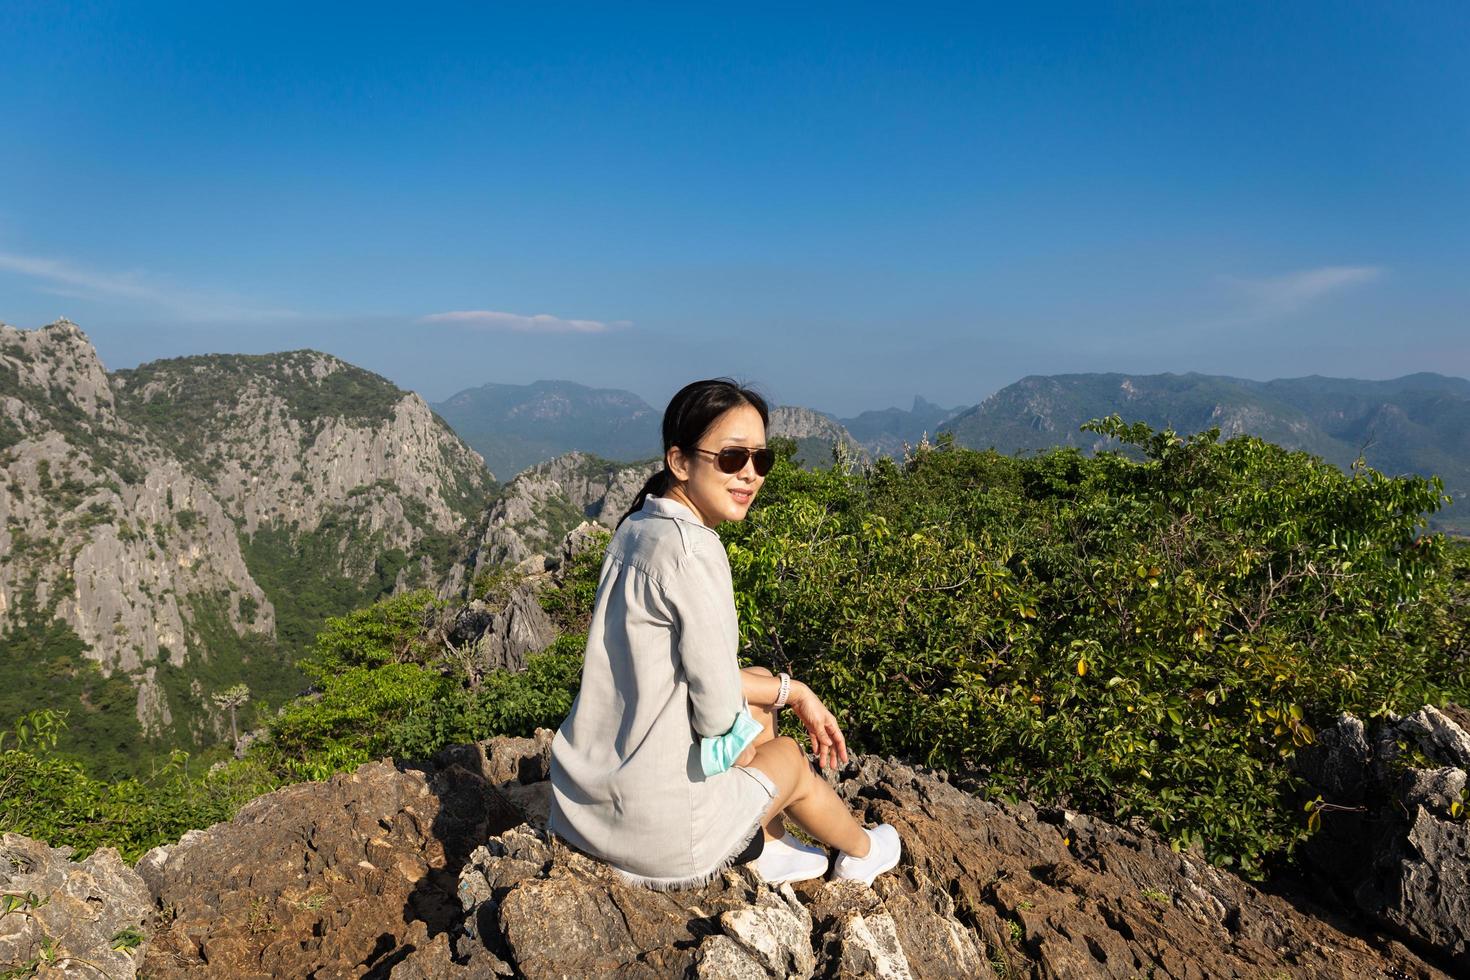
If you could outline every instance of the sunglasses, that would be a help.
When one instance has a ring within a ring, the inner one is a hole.
[[[753,460],[756,475],[765,476],[772,468],[775,458],[774,450],[768,448],[750,449],[746,447],[728,447],[716,452],[696,447],[696,451],[713,456],[717,466],[723,473],[732,474],[740,472],[746,464],[747,460]]]

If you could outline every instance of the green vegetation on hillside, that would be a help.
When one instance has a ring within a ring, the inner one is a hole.
[[[1423,531],[1443,497],[1435,480],[1385,477],[1364,467],[1349,472],[1253,438],[1181,437],[1113,417],[1089,426],[1134,454],[1058,450],[1027,459],[961,449],[946,439],[903,462],[812,471],[794,465],[792,440],[771,440],[780,458],[747,522],[724,525],[747,654],[807,680],[837,712],[854,750],[896,754],[972,777],[983,792],[1061,804],[1116,819],[1142,817],[1179,847],[1199,845],[1212,860],[1257,878],[1310,834],[1313,815],[1302,811],[1290,759],[1342,710],[1366,717],[1470,698],[1470,549]],[[449,609],[426,592],[396,595],[324,624],[302,665],[314,690],[287,704],[246,759],[173,791],[199,817],[227,809],[237,789],[322,776],[379,756],[425,757],[445,745],[557,724],[573,700],[601,553],[582,554],[564,586],[539,597],[564,635],[522,673],[479,674],[470,655],[446,643]],[[96,833],[24,807],[0,805],[0,829],[45,829],[54,842],[96,846]],[[7,759],[39,793],[72,793],[46,772],[47,753],[32,749]],[[188,817],[176,811],[147,825],[166,839]],[[135,826],[127,831],[132,851],[153,839]],[[486,593],[499,595],[508,583],[490,578]],[[148,790],[125,789],[147,807]]]
[[[36,709],[69,710],[70,720],[53,747],[58,757],[72,760],[100,778],[120,778],[137,771],[150,755],[167,757],[167,747],[149,744],[143,737],[134,712],[137,692],[125,676],[104,677],[97,664],[83,655],[87,645],[66,623],[53,619],[42,620],[26,618],[13,623],[3,638],[4,652],[0,659],[0,718],[18,719]]]
[[[200,463],[214,443],[211,438],[222,420],[230,417],[247,387],[283,399],[287,415],[302,426],[302,439],[309,442],[329,419],[341,419],[353,424],[376,424],[390,417],[394,406],[407,394],[385,378],[313,350],[261,355],[216,354],[164,359],[116,372],[119,410],[125,417],[141,425],[185,462]],[[316,377],[309,366],[317,359],[329,363],[333,369],[322,377]]]

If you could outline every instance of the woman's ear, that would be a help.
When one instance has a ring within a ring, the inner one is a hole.
[[[675,445],[666,452],[665,461],[665,466],[673,475],[676,480],[681,482],[686,481],[690,478],[688,462],[680,449]]]

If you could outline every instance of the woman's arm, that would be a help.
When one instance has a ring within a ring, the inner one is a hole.
[[[744,698],[751,706],[769,709],[773,707],[779,695],[780,679],[763,668],[753,667],[741,671],[742,689]],[[799,682],[792,681],[792,693]],[[791,699],[788,694],[788,704]]]
[[[845,739],[835,717],[816,694],[803,682],[793,679],[790,683],[787,705],[802,723],[808,734],[812,752],[818,756],[819,764],[824,768],[833,768],[848,761]],[[746,700],[752,705],[771,710],[779,696],[780,678],[751,670],[741,671],[742,688]]]
[[[696,733],[707,738],[729,732],[743,707],[741,673],[737,660],[738,628],[733,603],[733,592],[727,566],[723,566],[723,555],[711,556],[695,554],[690,556],[664,584],[664,594],[672,609],[677,630],[677,650],[688,686],[691,722]]]

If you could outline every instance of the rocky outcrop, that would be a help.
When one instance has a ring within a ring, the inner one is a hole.
[[[549,731],[533,739],[501,739],[447,750],[422,768],[373,763],[323,783],[287,788],[255,801],[233,819],[146,855],[138,867],[163,914],[142,968],[149,976],[364,976],[406,978],[458,976],[785,977],[1179,977],[1244,976],[1437,978],[1445,975],[1396,942],[1306,912],[1168,845],[1146,830],[1121,828],[1073,813],[981,801],[930,773],[867,756],[843,771],[838,789],[864,820],[895,823],[906,845],[903,863],[871,888],[848,882],[811,882],[774,888],[745,868],[732,869],[702,888],[664,893],[626,887],[609,869],[545,835]]]
[[[148,853],[137,865],[163,913],[144,965],[151,977],[385,976],[398,960],[452,927],[461,918],[456,893],[458,870],[477,841],[521,820],[520,812],[490,793],[484,781],[463,770],[401,771],[386,763],[374,763],[322,783],[292,786],[251,802],[230,822],[186,835],[177,845]]]
[[[650,476],[659,468],[660,463],[622,464],[575,452],[529,468],[509,483],[484,517],[484,531],[471,555],[451,572],[440,589],[441,595],[466,594],[480,575],[539,556],[551,556],[566,534],[587,520],[612,529]]]
[[[1069,812],[982,802],[940,780],[869,756],[845,772],[838,789],[866,820],[893,822],[904,838],[906,855],[897,872],[880,878],[872,889],[849,882],[820,882],[773,889],[745,870],[732,870],[705,888],[664,894],[625,887],[604,867],[529,828],[515,828],[473,854],[461,877],[461,895],[469,915],[454,951],[466,962],[485,951],[527,978],[560,976],[941,977],[985,975],[1086,978],[1152,976],[1434,977],[1443,975],[1391,940],[1361,936],[1306,914],[1189,854],[1177,854],[1149,831],[1120,828]]]
[[[538,597],[544,589],[561,586],[574,558],[589,550],[599,548],[605,541],[605,529],[589,520],[566,533],[556,554],[533,556],[521,562],[481,598],[472,599],[458,608],[445,628],[445,641],[465,666],[472,685],[477,683],[486,673],[496,670],[523,671],[530,655],[548,648],[560,634],[558,626],[543,608]]]
[[[462,651],[466,651],[473,666],[470,680],[475,681],[486,672],[497,670],[521,671],[526,667],[526,656],[544,649],[555,640],[557,633],[555,625],[536,600],[536,587],[530,584],[514,589],[503,602],[493,605],[481,600],[472,600],[460,610],[447,631],[449,642]]]
[[[1321,802],[1321,829],[1303,848],[1303,861],[1345,900],[1406,939],[1443,956],[1462,974],[1470,974],[1470,797],[1467,791],[1467,771],[1470,767],[1470,735],[1446,712],[1427,706],[1406,717],[1389,716],[1374,733],[1358,718],[1345,714],[1333,726],[1318,733],[1317,743],[1298,754],[1297,766]]]
[[[116,850],[103,847],[80,862],[71,861],[72,848],[53,848],[18,834],[0,835],[0,971],[6,976],[91,977],[134,978],[146,944],[146,928],[153,918],[153,901],[141,878],[124,864]]]
[[[811,409],[797,406],[775,406],[770,409],[767,430],[767,438],[783,437],[795,440],[798,448],[797,459],[807,465],[821,467],[831,466],[834,449],[840,447],[844,457],[855,461],[867,459],[869,453],[839,422],[829,416]]]

